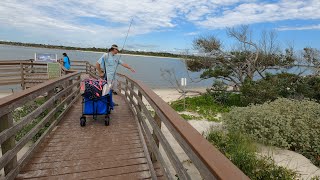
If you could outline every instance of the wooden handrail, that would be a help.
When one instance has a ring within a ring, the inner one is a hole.
[[[71,78],[75,76],[80,75],[80,72],[74,72],[72,73],[67,75],[60,78],[49,80],[46,82],[30,88],[23,91],[20,91],[13,94],[5,97],[1,99],[0,106],[0,116],[1,116],[9,112],[10,112],[16,108],[21,106],[25,101],[33,99],[37,97],[52,88],[52,86],[58,86],[61,82]]]
[[[7,65],[20,65],[21,63],[25,65],[40,65],[47,66],[47,63],[33,62],[10,62],[8,61],[4,62],[0,61],[0,66]]]
[[[47,65],[47,63],[38,62],[34,62],[31,60],[22,60],[18,61],[0,61],[0,85],[21,85],[22,89],[23,90],[36,84],[42,83],[48,80]],[[68,70],[61,66],[61,74],[63,75],[75,72],[77,71],[76,67],[74,70]],[[16,67],[19,66],[19,68]],[[86,63],[88,62],[83,62]]]
[[[21,85],[22,89],[22,90],[26,88],[26,84],[30,83],[31,82],[33,86],[37,82],[41,83],[47,80],[48,79],[47,76],[41,74],[48,72],[47,71],[47,65],[44,63],[32,63],[32,61],[28,60],[23,60],[19,61],[0,61],[0,85]],[[36,78],[36,79],[40,76],[45,76],[46,78],[40,81],[38,80],[35,82],[29,80],[32,80],[32,78]]]
[[[20,63],[23,62],[21,63],[26,62],[34,62],[34,59],[29,59],[25,60],[0,60],[0,62],[15,62]]]
[[[61,119],[65,113],[78,98],[80,94],[80,72],[69,71],[70,73],[59,78],[53,79],[35,86],[23,91],[17,92],[11,95],[1,99],[0,106],[0,142],[3,155],[0,159],[0,169],[5,168],[5,179],[13,179],[28,160],[45,137]],[[45,103],[24,117],[18,123],[13,123],[12,113],[17,107],[21,107],[28,102],[32,102],[35,98],[46,94]],[[17,160],[17,154],[33,136],[37,134],[42,127],[44,127],[47,122],[51,122],[50,126],[22,157],[18,162]],[[24,127],[46,110],[48,110],[48,112],[44,118],[15,144],[15,135]],[[66,108],[58,118],[54,118],[54,115],[66,105]],[[55,88],[60,86],[61,91],[55,93]]]
[[[246,175],[209,142],[197,131],[188,123],[162,99],[153,91],[142,83],[127,76],[122,74],[118,74],[134,85],[143,96],[149,103],[153,108],[162,121],[167,127],[177,141],[187,154],[191,160],[195,165],[204,179],[249,179]],[[121,86],[128,98],[131,99],[126,90],[130,89],[131,93],[133,90],[128,83],[122,83]],[[135,104],[134,101],[130,101],[132,105]]]

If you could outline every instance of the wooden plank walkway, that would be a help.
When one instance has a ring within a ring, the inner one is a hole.
[[[80,127],[79,120],[81,113],[81,97],[73,106],[66,115],[64,120],[61,121],[56,128],[46,139],[39,149],[25,167],[20,172],[16,179],[150,179],[151,175],[150,171],[140,138],[137,124],[129,107],[126,103],[122,95],[113,96],[115,102],[119,104],[111,114],[110,126],[104,126],[104,116],[98,116],[98,120],[93,120],[91,116],[87,116],[87,123],[85,127]],[[162,176],[160,173],[156,175]]]

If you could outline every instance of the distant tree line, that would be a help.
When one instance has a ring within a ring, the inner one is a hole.
[[[91,51],[102,52],[106,52],[106,48],[102,48],[90,47],[86,48],[80,47],[76,47],[57,45],[42,44],[28,43],[17,42],[5,41],[0,41],[0,44],[10,45],[17,46],[33,47],[46,48],[57,49],[72,50]],[[139,55],[156,56],[167,57],[182,58],[186,58],[186,55],[176,54],[164,52],[155,52],[137,51],[132,51],[124,49],[120,51],[120,53],[129,54]]]

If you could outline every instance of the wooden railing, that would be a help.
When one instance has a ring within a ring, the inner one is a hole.
[[[37,85],[37,84],[42,83],[48,80],[47,65],[46,63],[41,63],[29,62],[32,60],[16,60],[14,61],[0,61],[0,86],[9,85],[21,85],[21,89],[23,90],[30,87]],[[62,75],[66,74],[68,71],[64,68],[62,66],[61,73]]]
[[[88,61],[83,61],[73,60],[75,61],[71,61],[71,69],[74,70],[82,72],[89,74],[94,75],[96,71],[96,69],[95,65],[90,64]]]
[[[72,61],[72,69],[82,72],[83,72],[90,75],[90,76],[95,78],[99,78],[97,71],[96,66],[91,64],[87,61]]]
[[[80,94],[80,72],[75,71],[63,76],[62,77],[47,81],[25,90],[14,93],[11,95],[1,99],[0,104],[0,143],[2,150],[2,156],[0,159],[0,169],[4,168],[5,174],[5,179],[13,179],[36,150],[41,142],[43,141],[45,136],[54,128],[71,106]],[[31,104],[39,97],[44,98],[44,103],[28,114],[17,122],[14,122],[13,115],[14,110],[26,104]],[[30,140],[42,130],[49,123],[50,125],[35,143],[30,146],[27,152],[19,159],[17,159],[17,154]],[[36,125],[22,137],[19,141],[15,142],[15,137],[17,133],[28,125],[41,115],[44,115]]]
[[[198,170],[201,178],[210,180],[215,179],[230,179],[234,180],[241,179],[250,179],[228,159],[199,133],[162,99],[149,88],[142,83],[122,74],[117,74],[120,78],[118,87],[120,92],[124,95],[127,102],[131,107],[139,122],[142,131],[149,147],[153,161],[157,161],[161,163],[162,170],[167,179],[172,179],[176,175],[171,173],[169,167],[172,167],[179,178],[180,179],[191,179],[190,175],[179,158],[176,150],[170,144],[168,138],[168,134],[164,134],[161,126],[165,126],[169,131],[176,141],[175,143],[179,144],[192,163]],[[98,77],[95,67],[87,63],[86,66],[86,72],[97,79]],[[164,151],[159,150],[160,144]],[[149,104],[151,108],[147,108],[146,104]],[[154,111],[154,115],[150,113]]]

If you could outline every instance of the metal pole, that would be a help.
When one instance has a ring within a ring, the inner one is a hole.
[[[186,107],[185,102],[185,97],[186,99],[185,94],[186,96],[185,90],[183,90],[184,102],[184,110],[186,109],[185,105]]]

